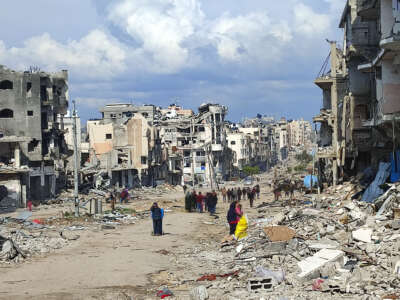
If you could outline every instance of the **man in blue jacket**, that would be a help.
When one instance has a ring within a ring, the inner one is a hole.
[[[151,215],[153,222],[153,235],[158,236],[159,236],[163,235],[162,224],[162,220],[164,216],[164,210],[160,208],[159,207],[157,203],[153,203],[153,204],[150,210],[151,211]]]

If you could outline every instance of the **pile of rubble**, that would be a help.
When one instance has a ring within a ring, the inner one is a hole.
[[[355,184],[347,184],[329,189],[324,196],[305,196],[297,207],[277,207],[275,203],[265,203],[259,206],[257,213],[249,218],[249,236],[240,242],[225,240],[221,245],[216,241],[202,240],[199,245],[176,255],[174,259],[179,265],[192,265],[184,276],[193,278],[189,281],[182,279],[181,283],[188,282],[197,287],[202,286],[206,288],[209,299],[339,299],[400,299],[399,285],[400,281],[400,184],[394,184],[373,203],[368,203],[352,199]],[[226,227],[225,219],[221,218],[206,223]]]

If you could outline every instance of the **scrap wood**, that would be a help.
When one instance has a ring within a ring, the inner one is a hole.
[[[295,230],[285,226],[268,226],[263,229],[265,233],[271,242],[289,241],[290,240],[294,238],[296,234]]]

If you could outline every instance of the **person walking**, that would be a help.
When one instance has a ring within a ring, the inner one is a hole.
[[[227,191],[225,187],[223,187],[221,191],[222,196],[223,198],[223,202],[226,203],[227,199]]]
[[[204,210],[206,211],[210,211],[210,204],[211,198],[210,200],[211,196],[211,193],[209,192],[207,192],[204,199]]]
[[[124,188],[120,194],[120,203],[122,204],[123,202],[128,203],[129,197],[130,197],[129,192],[127,188]]]
[[[227,219],[230,229],[229,233],[230,235],[234,235],[236,230],[236,227],[242,215],[242,213],[240,209],[239,204],[237,201],[235,201],[231,203],[231,204],[227,214]]]
[[[189,212],[192,212],[192,194],[189,192],[187,192],[185,196],[185,210]]]
[[[243,187],[242,192],[242,193],[243,200],[246,200],[247,195],[247,191],[245,187]]]
[[[257,196],[257,199],[261,198],[260,197],[260,186],[258,183],[255,187]]]
[[[238,189],[233,188],[232,191],[233,197],[233,201],[237,201],[238,200],[237,195],[238,197],[237,190]]]
[[[210,195],[209,205],[209,209],[210,215],[211,215],[215,214],[216,210],[216,206],[218,201],[218,198],[216,193],[214,189]]]
[[[196,198],[197,208],[199,213],[203,213],[203,209],[204,195],[203,196],[201,192],[200,191]]]
[[[195,190],[193,190],[191,194],[190,203],[191,201],[191,207],[192,211],[196,211],[197,207],[197,195]]]
[[[242,195],[242,191],[240,187],[238,187],[237,190],[237,195],[238,199],[237,199],[240,203]]]
[[[255,196],[256,195],[255,188],[253,188],[253,189],[249,191],[248,196],[250,202],[250,206],[252,209],[253,205]]]
[[[152,207],[150,208],[152,220],[153,220],[153,235],[155,236],[159,236],[163,235],[162,225],[162,221],[164,216],[164,210],[159,207],[157,203],[153,203]]]

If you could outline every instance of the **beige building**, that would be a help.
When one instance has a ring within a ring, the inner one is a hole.
[[[90,160],[93,164],[98,160],[100,168],[106,170],[110,177],[112,185],[131,187],[135,185],[154,185],[155,181],[163,177],[160,169],[162,157],[158,155],[161,151],[161,146],[158,142],[158,129],[149,122],[148,118],[140,113],[135,113],[121,122],[104,122],[104,120],[90,121],[87,122],[87,128],[89,140],[89,146],[91,155]]]

